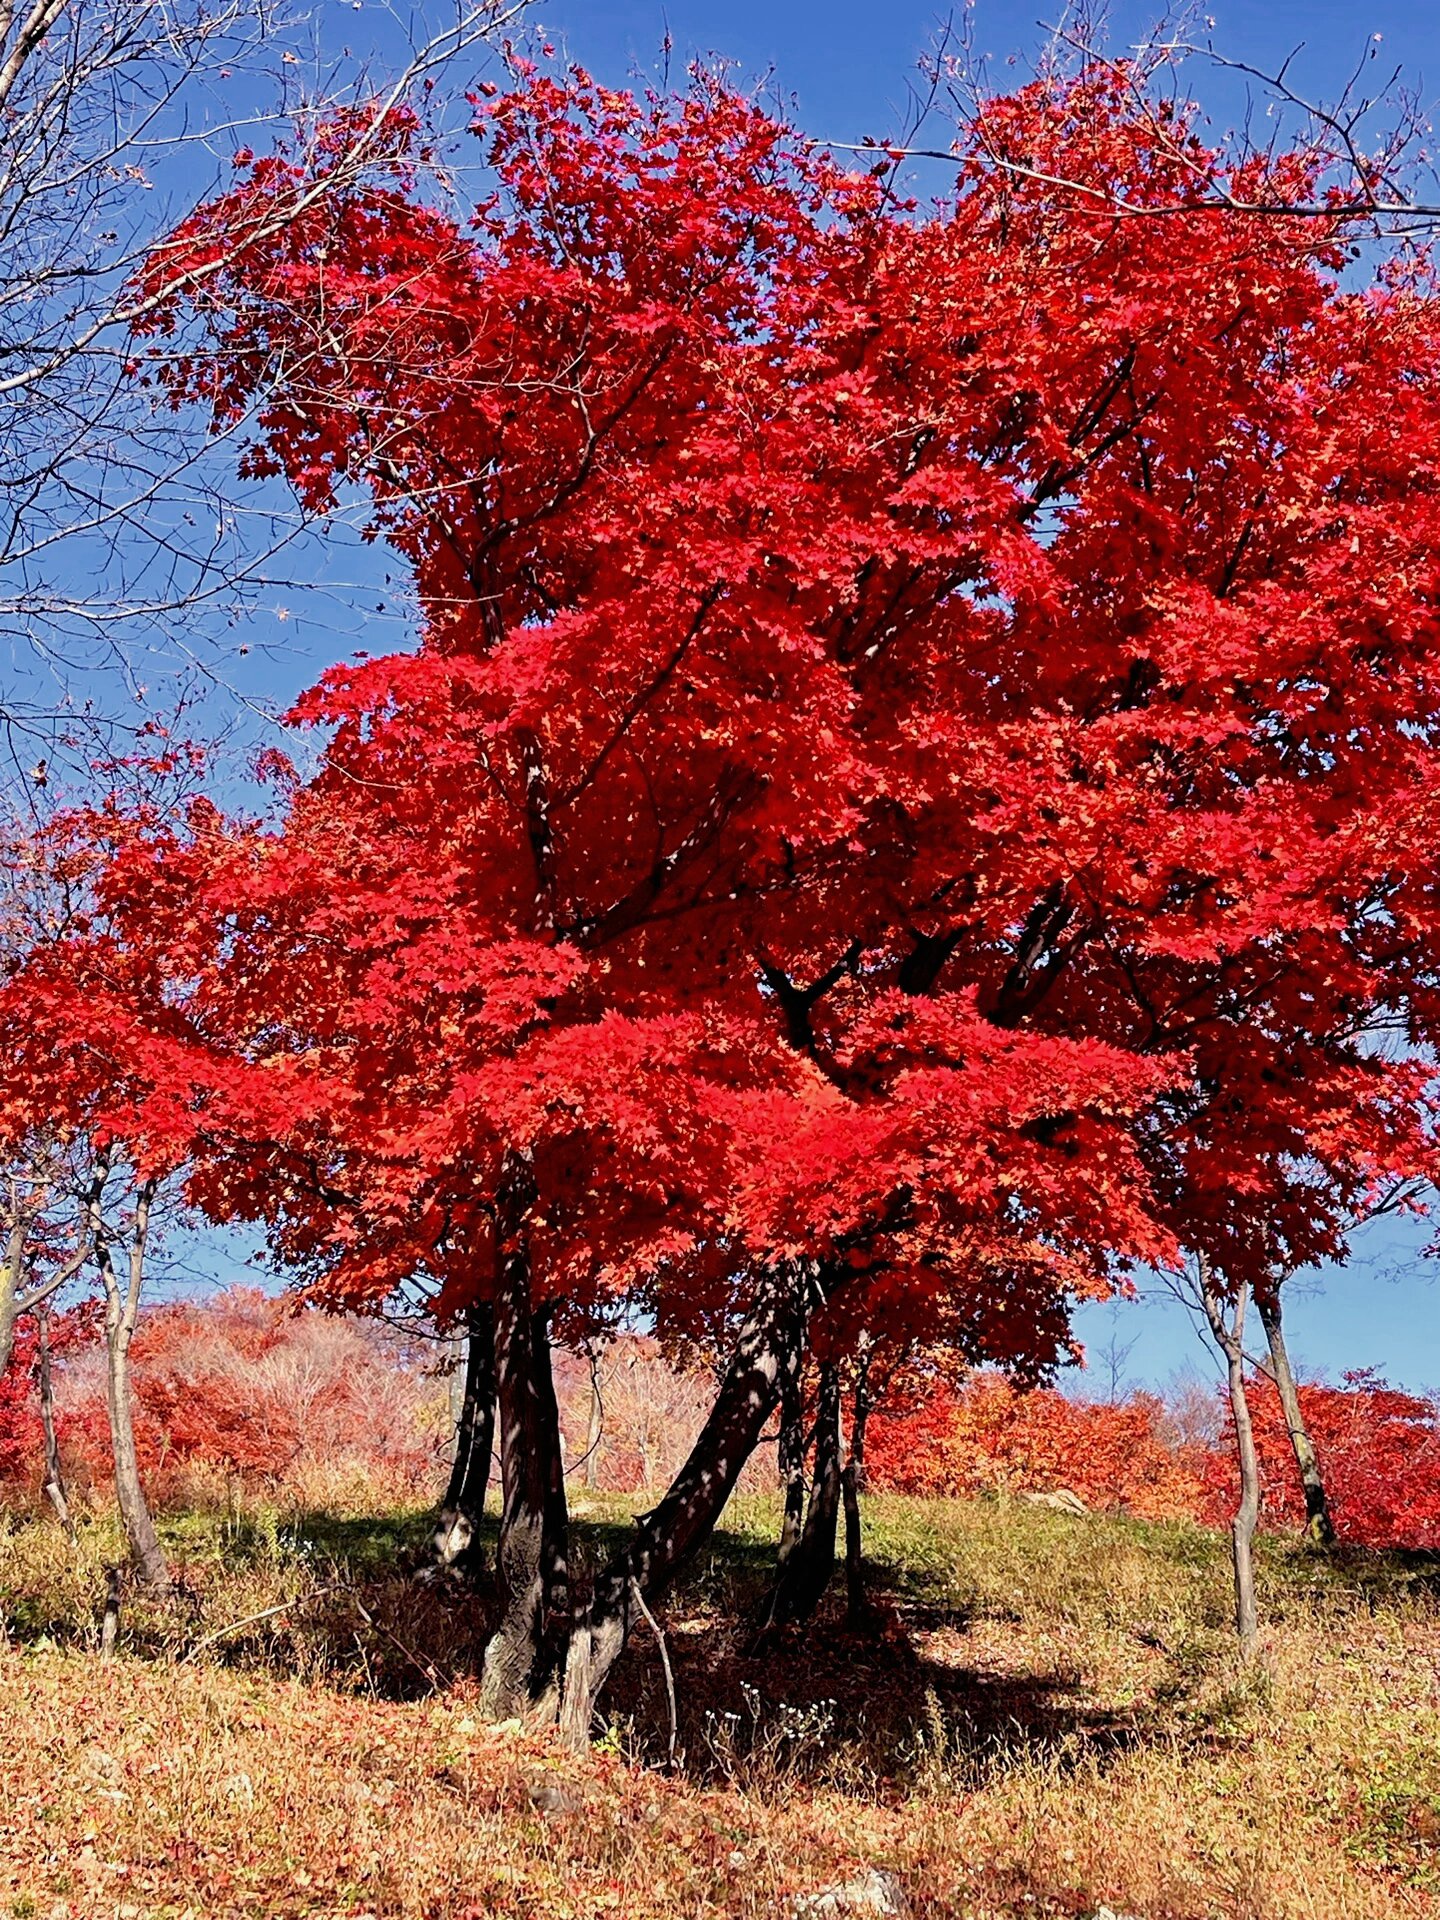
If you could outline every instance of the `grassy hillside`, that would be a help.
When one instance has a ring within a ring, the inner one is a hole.
[[[776,1521],[768,1502],[731,1509],[727,1531],[664,1614],[678,1700],[680,1770],[662,1774],[670,1720],[656,1643],[642,1628],[615,1690],[612,1732],[582,1765],[529,1729],[479,1725],[464,1677],[484,1627],[468,1601],[419,1589],[392,1568],[423,1537],[424,1515],[172,1515],[166,1545],[186,1574],[178,1603],[127,1609],[118,1657],[104,1664],[93,1651],[104,1566],[119,1550],[103,1518],[86,1525],[75,1554],[45,1521],[0,1518],[0,1609],[10,1636],[0,1672],[0,1916],[414,1915],[439,1920],[486,1916],[785,1916],[790,1901],[873,1865],[894,1872],[915,1915],[1090,1916],[1102,1907],[1152,1920],[1350,1920],[1440,1913],[1440,1570],[1394,1557],[1326,1561],[1273,1541],[1261,1561],[1269,1623],[1263,1672],[1237,1677],[1228,1641],[1228,1576],[1222,1540],[1193,1528],[1057,1515],[1020,1506],[882,1500],[869,1504],[878,1631],[855,1640],[832,1620],[758,1661],[721,1617],[760,1586]],[[581,1522],[590,1553],[625,1516],[611,1507]]]

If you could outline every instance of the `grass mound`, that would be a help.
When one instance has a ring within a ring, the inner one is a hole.
[[[119,1546],[104,1515],[86,1522],[74,1553],[43,1519],[0,1518],[0,1916],[406,1916],[435,1920],[785,1916],[793,1898],[876,1867],[895,1874],[915,1914],[995,1920],[1115,1911],[1153,1920],[1361,1920],[1440,1913],[1440,1575],[1427,1561],[1373,1555],[1322,1561],[1297,1545],[1265,1543],[1261,1581],[1270,1623],[1260,1672],[1241,1677],[1232,1658],[1224,1542],[1200,1529],[1056,1514],[995,1502],[883,1500],[868,1504],[876,1630],[848,1637],[833,1617],[755,1660],[733,1622],[762,1584],[776,1521],[771,1502],[735,1503],[723,1533],[660,1617],[677,1684],[679,1772],[659,1773],[670,1730],[658,1648],[643,1626],[614,1687],[611,1728],[584,1763],[558,1751],[541,1729],[480,1725],[469,1678],[487,1621],[474,1600],[418,1587],[402,1568],[425,1534],[423,1514],[233,1512],[171,1515],[163,1531],[184,1579],[176,1601],[127,1607],[118,1658],[103,1663],[94,1651],[104,1568]],[[581,1552],[598,1556],[628,1516],[611,1504],[580,1520]]]

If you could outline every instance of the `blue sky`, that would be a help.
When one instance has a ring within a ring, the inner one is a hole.
[[[933,43],[945,12],[910,0],[673,0],[562,0],[536,5],[529,19],[571,56],[611,84],[658,73],[668,32],[675,73],[692,57],[726,59],[743,81],[767,81],[807,131],[839,142],[891,134],[904,122],[917,60]],[[1396,65],[1423,109],[1440,97],[1440,12],[1422,0],[1262,0],[1217,0],[1182,37],[1206,38],[1228,58],[1273,71],[1292,53],[1291,81],[1308,97],[1333,100],[1362,59],[1368,86],[1377,86]],[[1362,1234],[1350,1265],[1295,1288],[1290,1315],[1291,1342],[1300,1368],[1337,1374],[1348,1367],[1374,1366],[1408,1386],[1440,1385],[1440,1303],[1430,1277],[1438,1265],[1420,1256],[1425,1229],[1387,1222]],[[283,698],[360,641],[373,649],[401,639],[405,621],[398,602],[366,599],[358,613],[343,611],[342,599],[305,587],[301,580],[260,617],[258,638],[282,642],[285,653],[256,659],[249,686],[261,698]],[[1129,1380],[1159,1382],[1181,1370],[1214,1374],[1214,1359],[1181,1309],[1162,1295],[1083,1311],[1078,1329],[1097,1357],[1114,1341]],[[393,61],[406,31],[420,38],[450,18],[450,0],[415,6],[407,14],[374,0],[322,0],[313,18],[322,56],[373,52],[379,69]],[[997,85],[1022,75],[1060,8],[979,0],[974,9],[955,9]],[[1238,124],[1247,109],[1246,82],[1232,72],[1196,62],[1191,90],[1220,130]],[[1158,11],[1125,0],[1111,9],[1107,43],[1117,52],[1153,31]],[[241,1245],[191,1253],[228,1278]],[[355,551],[336,547],[327,563],[335,577],[345,577]],[[943,188],[943,166],[917,170],[918,188]],[[929,137],[944,147],[944,125],[937,121]]]

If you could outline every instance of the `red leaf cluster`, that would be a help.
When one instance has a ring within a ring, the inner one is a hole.
[[[41,1457],[41,1424],[35,1398],[32,1376],[36,1345],[36,1331],[32,1322],[24,1320],[18,1325],[9,1367],[0,1376],[0,1481],[20,1480],[33,1474]]]
[[[1338,1538],[1364,1547],[1440,1550],[1440,1407],[1435,1400],[1393,1388],[1374,1370],[1346,1373],[1343,1386],[1316,1383],[1299,1387],[1300,1409],[1320,1462]],[[1272,1381],[1262,1375],[1249,1381],[1248,1394],[1261,1466],[1263,1523],[1275,1528],[1304,1530],[1305,1512],[1283,1409]],[[1218,1449],[1207,1464],[1201,1516],[1220,1525],[1227,1521],[1235,1499],[1233,1455]]]
[[[871,1483],[877,1488],[936,1497],[992,1492],[1041,1493],[1069,1490],[1094,1509],[1123,1511],[1154,1519],[1188,1517],[1216,1527],[1228,1526],[1237,1497],[1232,1428],[1211,1445],[1181,1438],[1162,1398],[1141,1391],[1114,1402],[1076,1400],[1046,1388],[1019,1393],[999,1375],[981,1374],[960,1388],[936,1387],[884,1405],[871,1419],[867,1451]],[[1338,1538],[1357,1547],[1440,1550],[1440,1406],[1435,1399],[1402,1392],[1369,1371],[1346,1374],[1343,1386],[1316,1383],[1300,1387],[1301,1411],[1318,1454]],[[1307,1516],[1285,1417],[1273,1381],[1258,1374],[1247,1385],[1262,1475],[1262,1525],[1272,1530],[1304,1532]],[[1228,1420],[1228,1399],[1216,1394],[1216,1414]]]

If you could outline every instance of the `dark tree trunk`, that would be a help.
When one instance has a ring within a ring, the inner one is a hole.
[[[871,1357],[867,1340],[858,1355],[848,1453],[843,1478],[845,1525],[847,1605],[847,1626],[857,1631],[868,1623],[869,1609],[865,1593],[862,1526],[860,1498],[865,1489],[864,1452],[866,1428],[871,1407],[870,1386]]]
[[[496,1572],[502,1616],[487,1646],[483,1662],[480,1708],[492,1721],[516,1717],[533,1707],[554,1680],[558,1632],[568,1617],[567,1517],[547,1317],[533,1302],[528,1235],[534,1196],[533,1174],[527,1158],[510,1155],[497,1198],[494,1345],[503,1499]]]
[[[766,1628],[810,1620],[828,1587],[834,1571],[842,1482],[841,1388],[839,1366],[832,1362],[821,1367],[818,1388],[812,1480],[803,1531],[779,1573],[764,1613]]]
[[[1333,1546],[1336,1537],[1318,1456],[1306,1427],[1284,1337],[1281,1304],[1278,1289],[1256,1301],[1267,1338],[1275,1382],[1287,1424],[1306,1506],[1307,1532],[1316,1545]]]
[[[783,1493],[783,1516],[777,1551],[777,1576],[784,1570],[800,1538],[805,1509],[805,1464],[807,1445],[804,1423],[804,1401],[801,1369],[798,1364],[786,1372],[781,1384],[780,1400],[781,1414],[777,1453],[777,1465]]]
[[[743,1466],[755,1448],[775,1406],[786,1371],[798,1363],[812,1288],[811,1278],[787,1269],[763,1276],[707,1420],[691,1452],[660,1504],[640,1520],[628,1547],[599,1572],[588,1614],[576,1624],[568,1656],[562,1718],[565,1734],[575,1746],[587,1741],[597,1698],[625,1644],[636,1610],[636,1594],[652,1603],[710,1535]]]
[[[464,1348],[463,1385],[456,1428],[455,1452],[450,1478],[433,1535],[433,1563],[441,1569],[454,1568],[472,1580],[480,1570],[478,1535],[482,1521],[493,1450],[496,1396],[494,1310],[487,1304],[473,1307],[468,1314]]]

